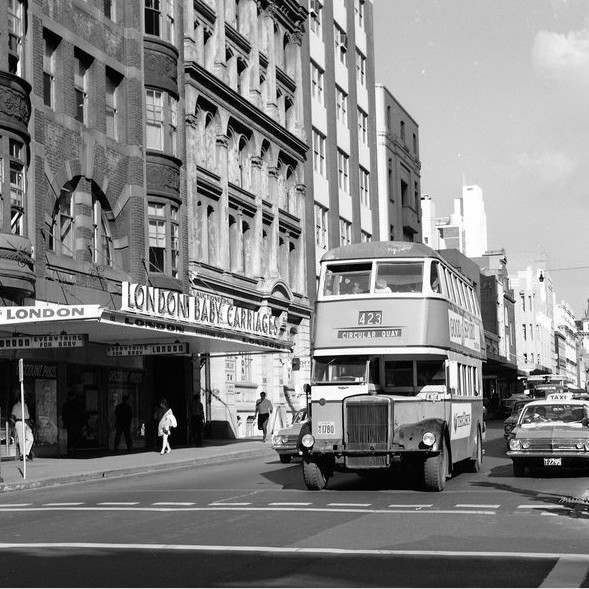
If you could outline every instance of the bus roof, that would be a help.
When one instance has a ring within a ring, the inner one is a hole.
[[[348,260],[382,258],[402,258],[429,257],[442,260],[439,254],[428,246],[422,243],[407,242],[399,241],[379,241],[375,242],[370,242],[353,244],[332,249],[324,254],[321,261]]]

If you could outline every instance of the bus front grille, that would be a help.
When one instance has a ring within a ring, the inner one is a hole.
[[[360,401],[354,399],[345,404],[344,410],[345,414],[345,439],[346,449],[356,452],[360,451],[369,453],[387,451],[389,443],[390,404],[388,400],[384,402],[371,398]]]

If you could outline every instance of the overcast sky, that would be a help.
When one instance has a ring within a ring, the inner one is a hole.
[[[589,0],[374,0],[376,81],[385,85],[419,124],[422,193],[428,193],[435,202],[438,216],[451,214],[453,198],[460,197],[463,180],[482,187],[487,217],[489,249],[506,248],[509,271],[523,255],[535,259],[545,258],[554,283],[557,301],[567,300],[579,318],[583,315],[589,296]]]

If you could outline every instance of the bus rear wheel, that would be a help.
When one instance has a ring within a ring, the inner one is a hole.
[[[303,460],[303,476],[305,484],[309,490],[323,490],[327,483],[329,477],[327,471],[323,462],[317,459],[313,459],[306,456]]]
[[[445,488],[447,476],[449,471],[448,466],[448,453],[446,441],[444,440],[442,446],[438,455],[426,458],[423,468],[424,482],[426,490],[440,492]]]
[[[476,473],[480,472],[482,465],[483,456],[482,441],[480,431],[477,431],[476,439],[475,458],[468,460],[468,471]]]

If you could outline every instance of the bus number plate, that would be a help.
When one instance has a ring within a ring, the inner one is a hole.
[[[325,422],[321,421],[317,423],[318,427],[318,434],[335,434],[335,423],[333,422]]]
[[[359,311],[358,325],[363,325],[367,326],[376,325],[382,325],[382,311]]]

